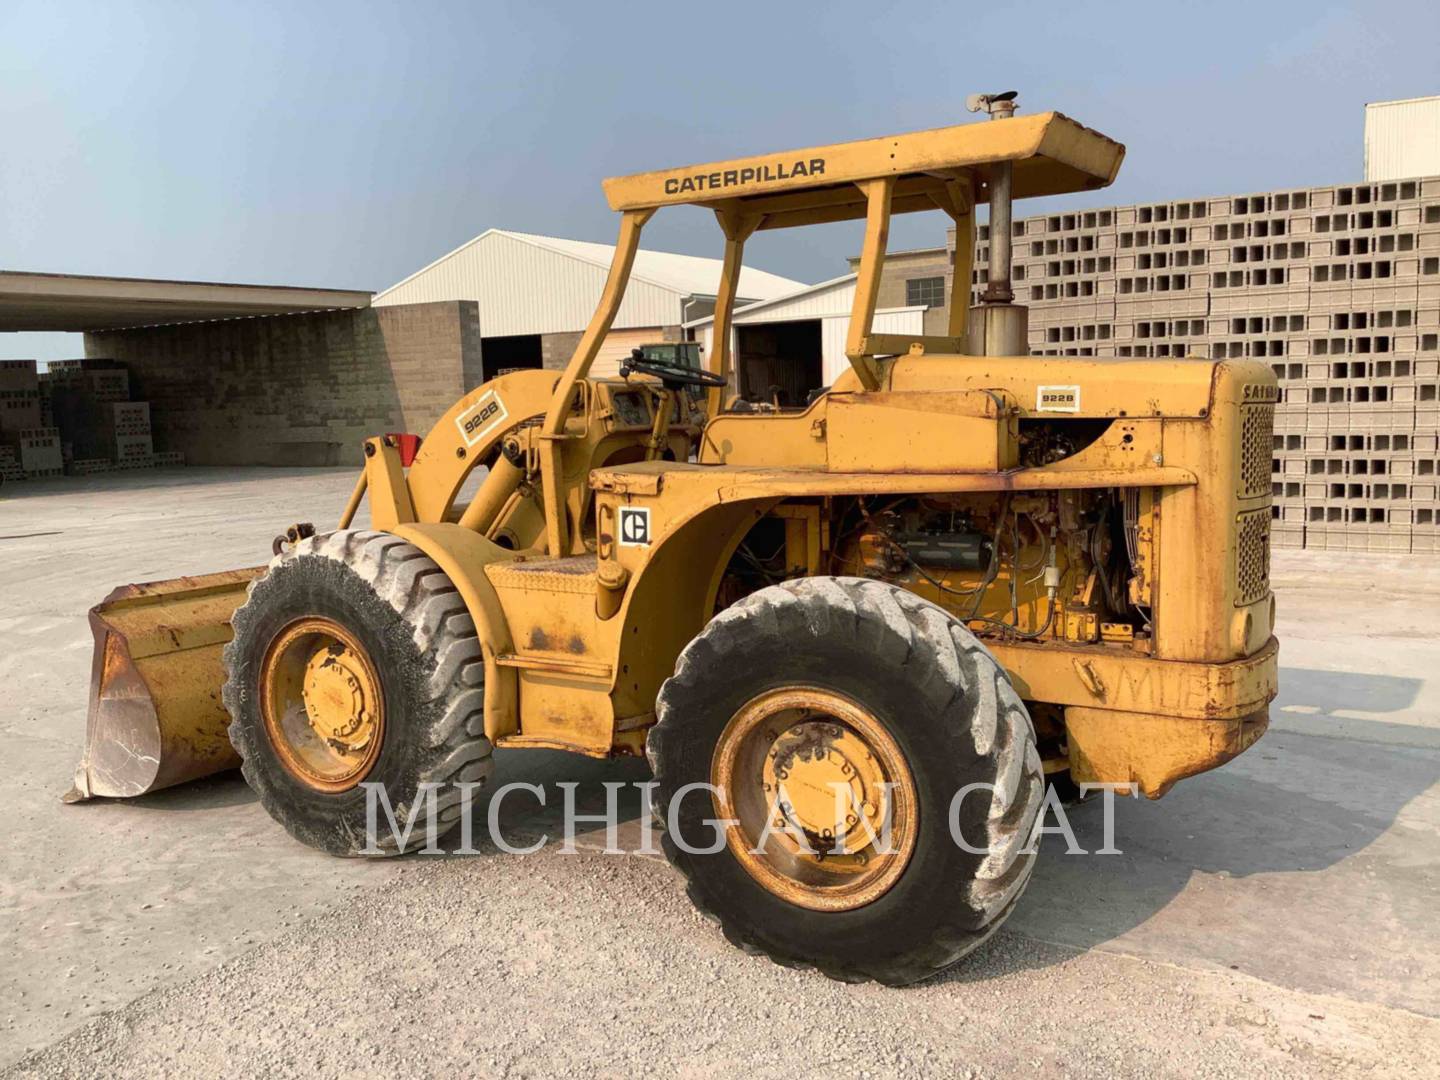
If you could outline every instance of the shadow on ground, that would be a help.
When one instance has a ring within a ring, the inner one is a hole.
[[[1284,667],[1280,671],[1283,708],[1293,712],[1319,712],[1333,715],[1398,713],[1415,706],[1425,681],[1414,678],[1358,672],[1346,672]]]

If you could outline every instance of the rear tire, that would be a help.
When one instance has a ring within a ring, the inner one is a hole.
[[[300,541],[270,563],[232,619],[234,638],[223,650],[227,676],[222,698],[232,718],[228,736],[242,760],[242,772],[268,812],[301,842],[339,856],[392,855],[423,847],[427,839],[424,812],[403,848],[379,805],[373,846],[368,833],[367,783],[382,784],[401,830],[425,787],[433,783],[439,837],[459,823],[462,793],[456,784],[486,780],[491,770],[491,747],[483,732],[484,667],[475,628],[460,595],[441,569],[417,548],[390,534],[367,531],[341,531]],[[338,636],[351,640],[378,682],[384,728],[362,769],[327,786],[295,765],[295,752],[266,720],[267,656],[297,631],[317,622],[335,627]]]
[[[692,853],[716,841],[708,819],[721,817],[711,796],[691,792],[677,805],[676,834],[664,833],[665,854],[686,878],[691,901],[718,921],[731,942],[787,965],[811,966],[838,980],[908,984],[942,971],[986,940],[1008,916],[1032,873],[1034,853],[1023,851],[1042,803],[1044,783],[1031,720],[1004,671],[968,629],[938,606],[892,584],[867,579],[822,577],[797,580],[756,592],[718,615],[680,654],[674,675],[661,689],[647,750],[658,786],[657,815],[663,817],[684,785],[710,781],[714,763],[734,739],[735,726],[779,690],[801,688],[816,700],[849,701],[885,728],[878,742],[898,747],[919,808],[913,849],[883,894],[842,910],[824,909],[824,899],[805,898],[802,887],[777,888],[727,845],[711,855]],[[994,790],[976,789],[960,804],[959,829],[971,847],[988,849],[989,855],[966,852],[949,833],[951,800],[966,784],[994,784]],[[878,757],[849,751],[844,776],[856,775]],[[781,756],[786,769],[815,768]],[[765,720],[774,748],[786,744]],[[834,736],[844,721],[820,720]],[[803,762],[822,760],[807,749]]]

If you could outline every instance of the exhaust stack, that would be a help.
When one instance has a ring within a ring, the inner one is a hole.
[[[990,214],[988,280],[979,306],[972,307],[968,324],[968,351],[973,355],[1005,356],[1028,355],[1028,308],[1015,304],[1012,282],[1013,243],[1012,230],[1012,162],[1004,161],[990,166],[988,179]],[[967,108],[973,112],[985,111],[994,122],[1010,119],[1015,114],[1017,91],[1009,91],[999,94],[976,94],[967,99]]]

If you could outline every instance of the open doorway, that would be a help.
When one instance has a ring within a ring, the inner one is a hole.
[[[483,337],[481,343],[482,363],[486,379],[491,379],[515,370],[534,369],[542,367],[542,348],[540,335],[515,335],[509,336]]]
[[[739,396],[753,402],[777,402],[782,408],[804,408],[810,392],[823,386],[822,338],[820,319],[738,325],[736,368],[739,375]]]

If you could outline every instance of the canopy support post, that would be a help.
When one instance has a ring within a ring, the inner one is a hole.
[[[569,363],[557,384],[543,422],[539,446],[548,553],[554,558],[568,554],[567,503],[560,457],[566,422],[571,410],[575,387],[586,377],[612,325],[624,296],[644,225],[655,212],[654,208],[623,211],[616,246],[609,274],[597,308]]]
[[[867,200],[866,227],[856,285],[856,291],[847,338],[846,355],[866,391],[879,390],[882,384],[879,363],[869,352],[868,340],[872,334],[874,314],[887,245],[892,196],[895,184],[894,175],[857,182]]]
[[[711,351],[706,359],[706,371],[732,379],[731,389],[738,394],[738,374],[734,372],[731,344],[732,321],[745,243],[763,221],[763,215],[746,215],[730,209],[715,209],[716,217],[725,237],[724,256],[712,323]],[[707,416],[713,418],[719,415],[723,406],[724,387],[712,387],[707,392]]]

